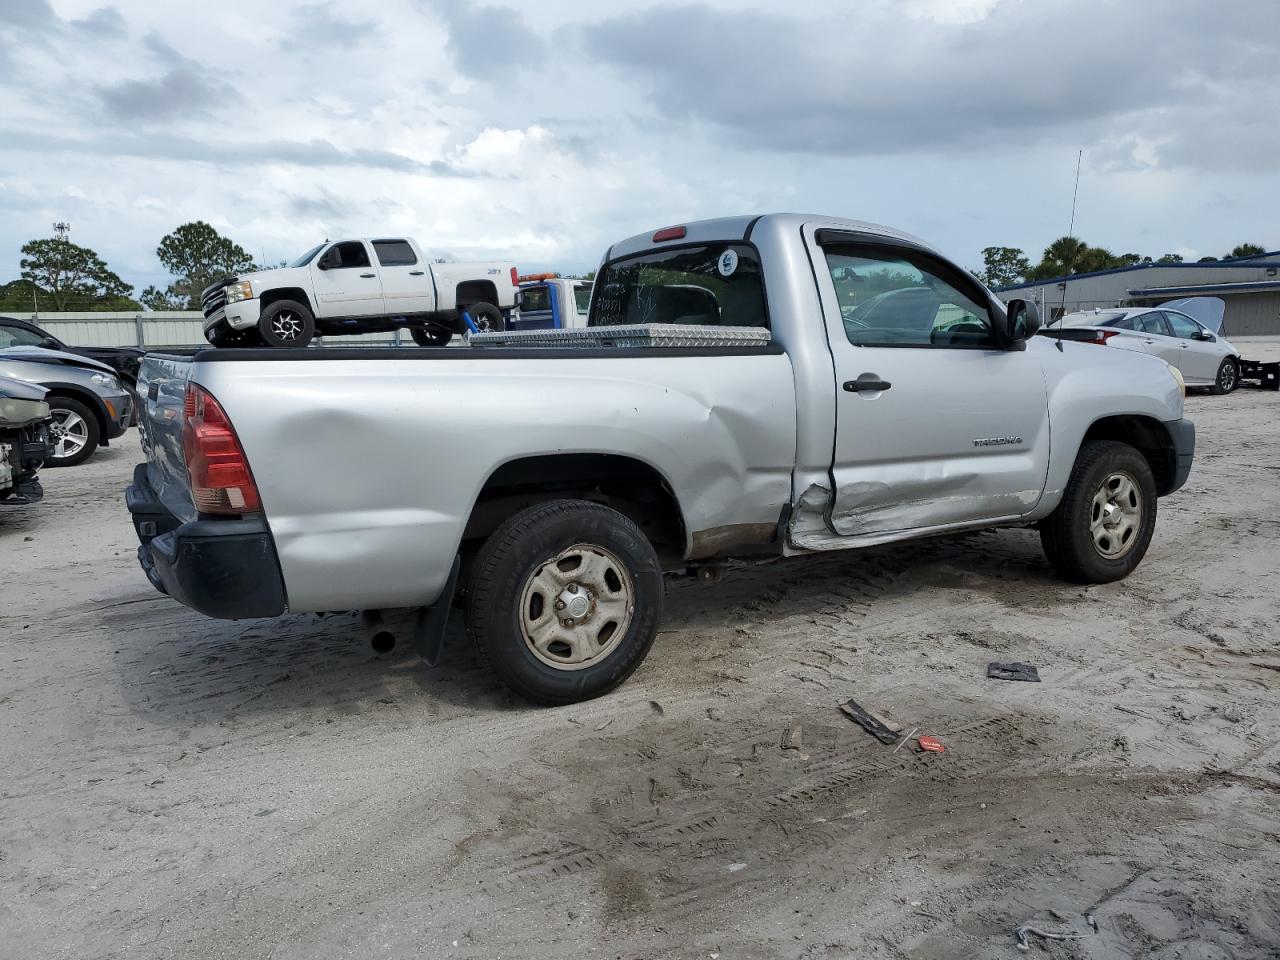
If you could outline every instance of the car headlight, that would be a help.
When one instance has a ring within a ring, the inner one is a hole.
[[[1186,397],[1186,389],[1185,380],[1179,368],[1169,363],[1168,368],[1178,386],[1183,397]]]
[[[10,398],[0,398],[0,420],[12,423],[23,423],[46,419],[50,413],[48,403],[44,401]]]
[[[110,388],[118,391],[123,389],[121,383],[117,377],[103,373],[93,373],[90,378],[93,384],[106,388]]]
[[[227,304],[253,298],[251,282],[247,280],[240,280],[227,285],[225,288]]]

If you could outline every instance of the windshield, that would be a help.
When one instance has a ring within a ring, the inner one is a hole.
[[[661,323],[678,324],[768,327],[768,322],[758,255],[752,246],[741,243],[718,243],[649,251],[608,263],[595,283],[596,295],[591,299],[588,326],[606,326]]]
[[[307,266],[320,250],[326,245],[322,243],[314,247],[305,253],[295,261],[288,265],[292,268]]]
[[[1116,321],[1121,319],[1126,315],[1122,312],[1076,312],[1065,315],[1056,326],[1067,327],[1089,327],[1113,325]]]

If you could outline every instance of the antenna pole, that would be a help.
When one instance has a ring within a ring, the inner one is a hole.
[[[1081,148],[1078,152],[1077,163],[1077,167],[1073,192],[1073,197],[1068,235],[1071,236],[1074,229],[1074,222],[1076,211],[1081,164],[1083,152]]]

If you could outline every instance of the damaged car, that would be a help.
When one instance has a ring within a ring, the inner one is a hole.
[[[0,507],[34,503],[44,495],[36,474],[51,452],[49,436],[50,408],[46,400],[47,390],[40,386],[0,376]]]
[[[83,357],[40,347],[18,346],[0,350],[0,375],[44,387],[47,391],[46,400],[50,408],[52,450],[45,464],[49,467],[75,466],[87,460],[97,448],[122,435],[129,426],[133,410],[132,396],[113,369],[105,364]]]

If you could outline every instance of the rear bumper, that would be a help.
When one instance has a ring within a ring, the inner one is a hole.
[[[145,463],[135,467],[134,480],[126,492],[126,500],[140,543],[137,557],[150,582],[161,592],[210,617],[229,619],[278,616],[286,610],[284,587],[274,544],[264,518],[178,521],[155,496],[147,480]]]
[[[1192,421],[1185,419],[1170,421],[1164,424],[1170,436],[1174,450],[1174,470],[1170,485],[1161,494],[1173,493],[1184,485],[1189,476],[1194,458],[1195,444],[1195,427]]]

